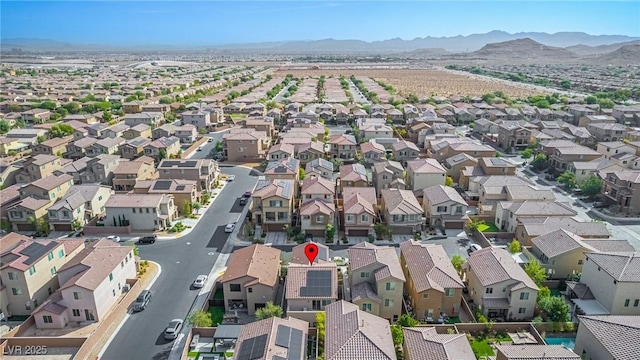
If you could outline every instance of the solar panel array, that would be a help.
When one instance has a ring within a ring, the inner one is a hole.
[[[330,298],[332,293],[332,270],[309,270],[307,273],[307,282],[306,286],[300,288],[300,296],[307,297],[323,297]]]
[[[262,335],[258,336],[244,340],[241,345],[236,357],[233,357],[239,360],[247,360],[262,359],[264,356],[267,340],[267,333]]]
[[[185,189],[185,185],[179,185],[176,187],[176,191],[183,191]]]
[[[162,167],[194,167],[197,163],[197,161],[180,161],[164,160],[162,163]]]
[[[286,359],[281,357],[278,359],[287,360],[298,360],[302,359],[302,350],[307,346],[304,346],[304,334],[301,330],[282,325],[278,325],[275,344],[278,346],[284,347],[288,349],[288,354]]]
[[[161,180],[157,180],[154,185],[153,190],[169,190],[171,186],[172,182],[171,180],[167,180],[165,181]]]
[[[45,254],[53,250],[53,249],[59,244],[53,241],[45,245],[38,243],[33,243],[23,249],[20,253],[28,257],[24,262],[26,265],[30,265],[35,262]]]

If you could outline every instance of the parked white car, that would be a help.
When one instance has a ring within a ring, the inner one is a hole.
[[[229,223],[231,224],[227,224],[225,228],[225,233],[232,233],[235,228],[236,224],[237,223]]]
[[[193,284],[194,288],[202,288],[205,284],[208,278],[208,276],[206,275],[198,275]]]
[[[116,242],[121,242],[121,238],[119,236],[113,235],[111,236],[107,236],[106,239],[109,240]]]

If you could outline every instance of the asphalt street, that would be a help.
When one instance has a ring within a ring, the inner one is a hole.
[[[139,245],[141,258],[157,262],[162,268],[162,273],[151,288],[153,295],[148,307],[143,311],[132,315],[127,319],[102,356],[100,360],[145,359],[167,359],[174,342],[164,340],[163,332],[169,321],[175,318],[185,319],[199,291],[191,287],[194,280],[199,274],[209,274],[229,236],[224,230],[225,224],[238,220],[242,208],[237,202],[244,192],[254,187],[257,180],[257,173],[242,167],[223,167],[222,172],[236,175],[235,181],[229,183],[190,233],[181,238],[169,240],[158,240],[155,244]],[[205,154],[205,150],[196,154]]]

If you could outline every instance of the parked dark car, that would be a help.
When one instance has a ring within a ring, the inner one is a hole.
[[[133,305],[133,311],[136,312],[143,311],[151,300],[152,294],[150,290],[143,290],[140,294],[135,301]]]
[[[157,239],[157,235],[153,234],[154,235],[150,235],[141,237],[140,238],[138,242],[141,244],[146,244],[144,243],[153,244]]]
[[[251,197],[252,193],[252,191],[247,191],[242,195],[247,198]]]
[[[242,197],[239,202],[239,204],[243,206],[247,204],[248,200],[246,197]]]
[[[314,238],[312,234],[306,234],[305,237],[305,242],[309,242],[313,241],[313,237]]]

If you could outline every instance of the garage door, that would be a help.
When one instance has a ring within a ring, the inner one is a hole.
[[[348,236],[361,237],[367,237],[369,233],[368,230],[348,230]]]
[[[16,224],[18,230],[21,231],[34,231],[36,230],[34,225],[30,224]]]
[[[325,235],[325,231],[323,230],[305,230],[305,234],[310,234],[315,237],[324,237]]]
[[[445,228],[448,229],[462,229],[464,224],[464,222],[456,221],[449,221],[445,222]]]
[[[72,224],[53,224],[55,231],[72,231],[73,229]]]
[[[412,227],[407,226],[405,227],[392,227],[392,234],[397,235],[410,235],[414,233]]]

